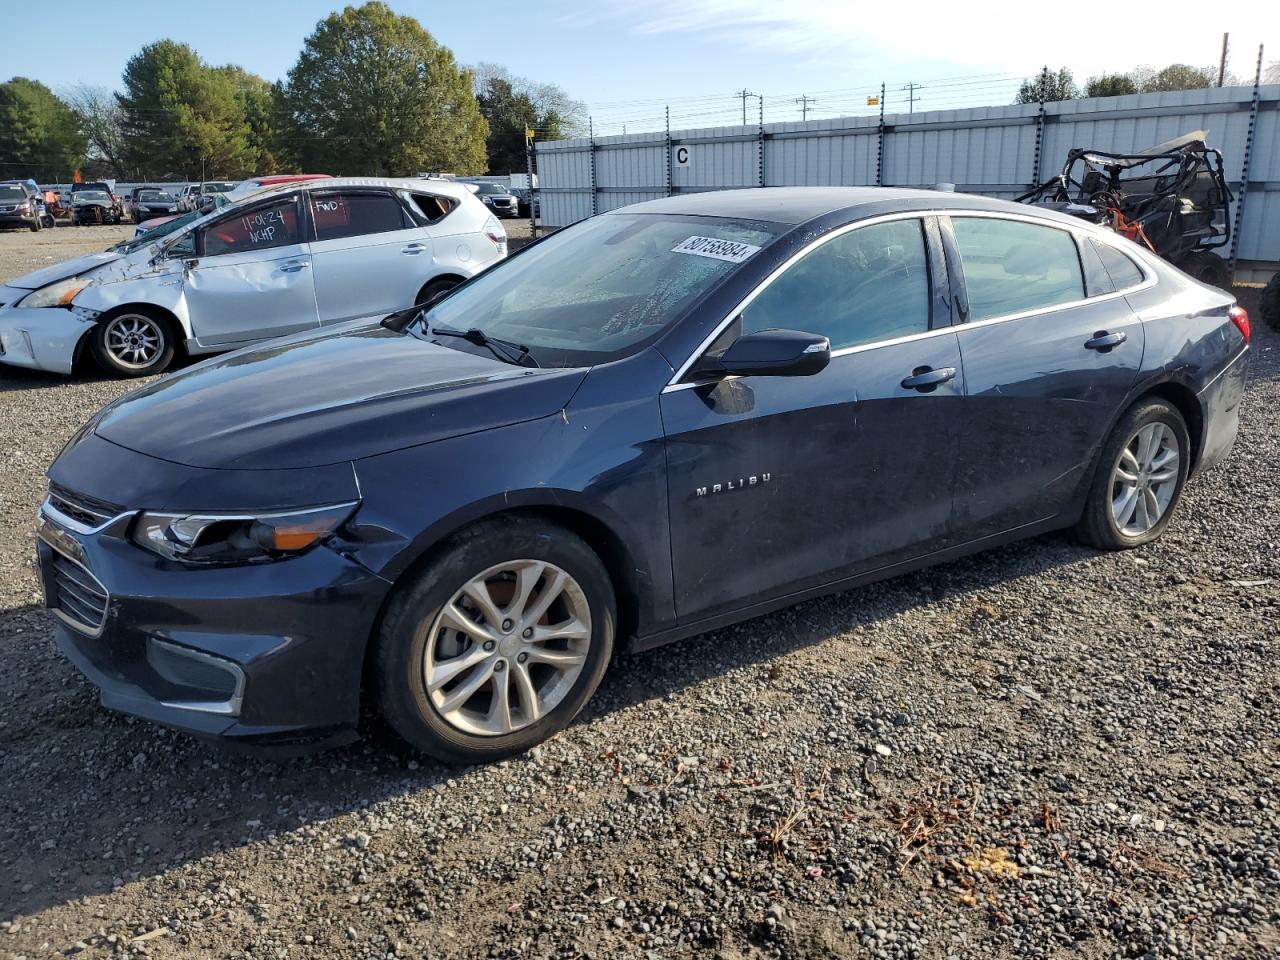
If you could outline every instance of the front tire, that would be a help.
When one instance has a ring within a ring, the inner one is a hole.
[[[1189,433],[1181,413],[1169,403],[1158,398],[1139,401],[1123,415],[1104,444],[1082,516],[1076,528],[1077,536],[1088,545],[1107,550],[1129,549],[1153,541],[1165,531],[1181,496],[1189,470],[1191,447]]]
[[[617,620],[612,584],[598,556],[580,538],[557,524],[528,517],[508,516],[484,521],[454,536],[392,599],[376,641],[375,664],[381,713],[395,730],[415,748],[450,764],[472,764],[494,761],[523,752],[566,728],[596,690],[611,658]]]
[[[168,319],[154,308],[143,306],[129,306],[102,317],[92,332],[92,350],[99,365],[109,373],[129,378],[154,375],[163,372],[173,360],[176,350],[173,328]]]

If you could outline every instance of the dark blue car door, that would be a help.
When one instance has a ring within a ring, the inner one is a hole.
[[[947,540],[951,529],[951,489],[962,422],[964,373],[945,295],[945,267],[935,221],[907,216],[836,231],[777,272],[756,291],[706,351],[715,354],[743,333],[786,327],[829,336],[833,360],[820,374],[806,377],[747,376],[715,382],[677,382],[663,391],[661,407],[666,438],[673,568],[678,618],[685,624],[831,582],[930,551]]]
[[[1108,246],[1131,270],[1113,282],[1089,238],[1064,227],[1006,217],[956,215],[942,222],[953,280],[963,284],[957,299],[964,307],[965,321],[956,327],[965,371],[967,407],[955,488],[956,535],[967,542],[1059,516],[1071,507],[1089,474],[1097,450],[1136,380],[1144,349],[1144,328],[1127,303],[1121,289],[1146,280],[1135,263]]]

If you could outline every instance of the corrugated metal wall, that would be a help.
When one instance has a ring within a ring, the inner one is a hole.
[[[1016,105],[886,116],[880,181],[883,185],[926,187],[949,181],[962,191],[1012,198],[1058,171],[1070,148],[1084,146],[1121,152],[1142,149],[1200,128],[1208,131],[1210,144],[1222,150],[1233,190],[1239,192],[1253,93],[1247,86],[1046,103],[1042,123],[1039,104]],[[665,131],[537,143],[537,164],[542,220],[548,226],[563,226],[599,212],[674,193],[768,185],[874,185],[876,181],[880,142],[878,116],[764,124],[762,139],[757,125],[671,131],[669,143]],[[1236,252],[1241,260],[1280,261],[1280,86],[1262,86],[1249,174],[1249,194]],[[681,147],[688,149],[688,164],[677,164],[675,155]],[[1037,166],[1037,134],[1042,138]]]

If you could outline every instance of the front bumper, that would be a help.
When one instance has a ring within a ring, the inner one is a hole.
[[[71,441],[49,470],[50,481],[96,509],[96,516],[52,502],[42,507],[37,559],[47,604],[58,618],[58,641],[68,656],[100,689],[103,705],[195,734],[251,743],[325,742],[351,737],[357,722],[362,667],[367,643],[390,584],[332,547],[320,545],[303,554],[274,562],[239,566],[197,567],[167,561],[132,543],[128,536],[137,508],[160,510],[266,511],[360,498],[350,463],[294,470],[204,469],[180,465],[127,450],[98,437],[89,427]]]
[[[363,567],[322,545],[294,558],[259,565],[194,568],[164,560],[133,544],[127,537],[135,512],[124,511],[96,527],[77,521],[48,500],[40,511],[37,542],[38,564],[47,607],[58,617],[56,636],[60,649],[99,689],[103,706],[189,733],[257,745],[331,744],[353,738],[358,717],[360,679],[366,643],[388,585]]]
[[[13,288],[0,288],[0,314],[0,363],[31,369],[67,375],[71,373],[80,343],[95,321],[82,319],[70,311],[62,308],[16,307],[8,305],[32,291]]]
[[[0,228],[13,227],[21,227],[28,228],[36,222],[37,215],[32,214],[0,213]]]

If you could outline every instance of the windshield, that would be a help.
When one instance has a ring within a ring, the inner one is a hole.
[[[696,301],[776,236],[776,226],[754,221],[672,215],[610,214],[589,219],[549,237],[518,256],[483,273],[447,297],[423,318],[428,326],[463,331],[477,327],[487,335],[527,346],[541,366],[576,366],[607,362],[637,352],[659,335]],[[458,349],[472,349],[465,341],[442,337],[439,342]],[[429,338],[420,321],[414,332]]]
[[[10,200],[13,199],[25,199],[27,194],[21,187],[8,185],[0,185],[0,199]]]
[[[108,194],[101,191],[79,191],[76,195],[77,202],[102,202],[110,200]]]
[[[149,229],[144,235],[116,244],[112,249],[124,253],[128,253],[147,245],[154,243],[158,240],[173,233],[194,222],[204,216],[198,211],[194,211],[174,218]]]
[[[143,191],[139,196],[139,200],[143,202],[163,202],[161,203],[173,202],[173,198],[170,194],[160,191]]]
[[[477,189],[476,192],[480,194],[492,195],[499,194],[507,194],[506,188],[499,184],[489,183],[479,183],[475,185]]]

